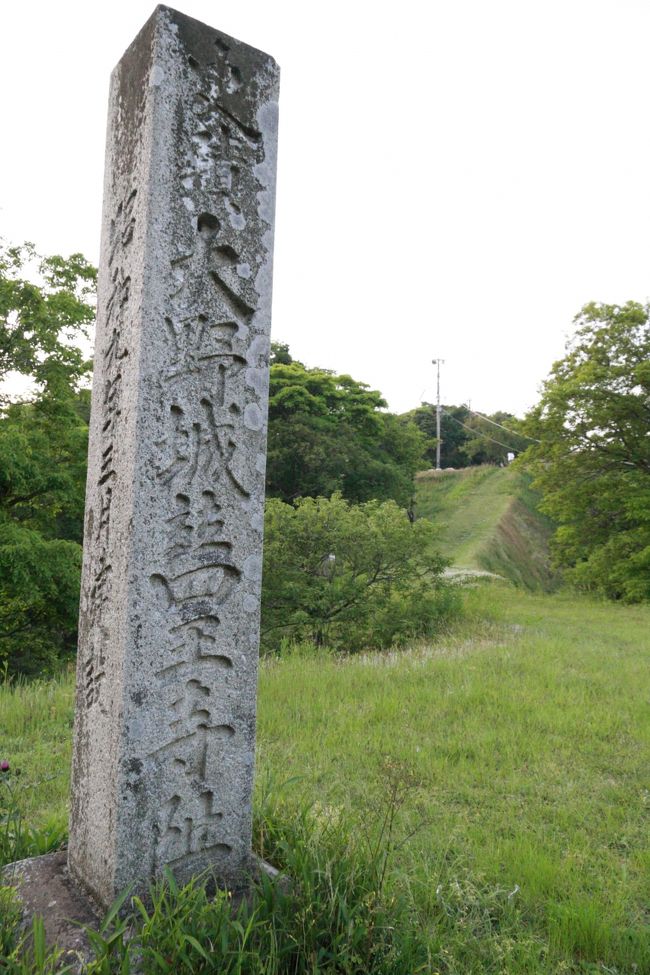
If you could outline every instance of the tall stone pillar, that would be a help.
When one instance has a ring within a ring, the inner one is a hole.
[[[220,883],[238,886],[249,871],[261,574],[279,68],[269,56],[166,7],[159,5],[113,72],[110,95],[85,527],[69,856],[69,871],[105,906],[129,883],[141,890],[168,865],[181,883],[208,867]]]

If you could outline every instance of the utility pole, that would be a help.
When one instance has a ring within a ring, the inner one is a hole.
[[[440,365],[444,363],[445,360],[439,359],[434,359],[431,363],[437,367],[437,396],[436,419],[436,435],[437,439],[436,452],[436,471],[441,469],[440,461],[441,449],[441,415],[440,392]]]

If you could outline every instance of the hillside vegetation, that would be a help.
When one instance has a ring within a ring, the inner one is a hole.
[[[530,478],[516,469],[485,465],[456,470],[426,471],[416,475],[416,515],[432,520],[440,530],[437,545],[443,555],[451,560],[456,569],[490,571],[530,590],[552,590],[558,581],[550,565],[549,540],[552,533],[552,523],[536,510],[537,497],[530,487]]]

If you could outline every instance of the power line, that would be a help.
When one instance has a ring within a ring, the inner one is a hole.
[[[510,444],[505,444],[479,431],[470,427],[463,423],[443,408],[442,410],[449,418],[474,435],[486,439],[503,447],[510,452],[514,452],[516,449]]]
[[[470,406],[466,404],[465,408],[472,414],[505,431],[513,434],[521,438],[529,440],[538,443],[542,442],[536,438],[531,437],[512,430],[481,414],[475,411],[471,410]]]

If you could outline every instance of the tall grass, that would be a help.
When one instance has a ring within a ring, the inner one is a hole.
[[[260,708],[260,768],[285,768],[287,775],[304,773],[348,813],[377,788],[377,769],[387,753],[398,762],[411,763],[424,788],[420,799],[404,816],[429,823],[400,856],[395,872],[408,879],[417,907],[428,919],[440,970],[466,972],[552,972],[598,965],[624,972],[650,971],[650,932],[647,909],[650,898],[648,825],[650,817],[650,607],[626,608],[563,596],[531,596],[493,583],[472,591],[467,628],[434,646],[422,645],[405,654],[373,655],[345,660],[324,656],[315,663],[292,658],[264,667]]]
[[[209,891],[202,877],[181,888],[168,870],[145,901],[125,893],[114,903],[97,931],[86,929],[94,957],[85,970],[90,975],[129,975],[141,972],[198,975],[335,975],[398,975],[430,971],[427,939],[418,931],[408,898],[393,889],[389,896],[384,889],[390,857],[396,848],[395,817],[411,784],[394,775],[395,789],[389,790],[377,821],[367,820],[359,831],[343,820],[324,817],[319,806],[307,806],[288,816],[281,803],[268,797],[258,812],[257,845],[284,873],[283,879],[271,879],[263,871],[253,877],[247,893],[235,899],[226,891]],[[46,952],[41,922],[35,924],[31,945],[20,936],[15,904],[0,887],[0,903],[5,909],[4,923],[0,920],[0,946],[5,947],[0,970],[10,975],[53,971],[59,959],[56,952]]]
[[[347,889],[361,890],[382,860],[373,859],[394,768],[408,788],[395,816],[391,853],[381,886],[382,924],[399,928],[400,939],[386,953],[402,953],[401,975],[417,970],[403,959],[429,957],[423,970],[451,975],[643,975],[650,972],[650,707],[650,607],[606,604],[565,595],[530,595],[496,583],[469,590],[465,623],[434,645],[422,643],[407,651],[346,657],[297,653],[263,663],[260,676],[256,847],[295,878],[306,896],[289,908],[300,921],[300,943],[313,973],[341,971],[313,952],[319,922],[307,910],[317,904],[330,937],[346,951],[357,935],[360,906]],[[44,823],[53,808],[65,808],[72,695],[68,677],[51,687],[0,689],[0,758],[18,755],[23,771],[25,812],[30,822]],[[271,959],[280,949],[279,937],[299,938],[281,919],[263,948]],[[24,713],[31,709],[40,730],[34,735]],[[43,798],[32,787],[45,777]],[[271,918],[262,905],[254,919]],[[291,782],[271,791],[266,782]],[[343,917],[357,918],[347,930]]]
[[[32,826],[64,831],[67,827],[69,775],[73,718],[74,676],[70,669],[49,680],[26,681],[20,680],[0,682],[0,760],[10,761],[12,772],[21,771],[21,808],[23,816]]]

